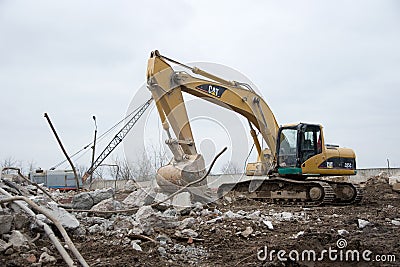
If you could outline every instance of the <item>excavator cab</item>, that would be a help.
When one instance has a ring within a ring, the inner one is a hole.
[[[356,174],[355,157],[354,152],[350,149],[342,148],[330,145],[325,146],[324,142],[322,126],[313,124],[300,123],[296,125],[289,125],[280,127],[278,134],[277,147],[277,172],[283,176],[296,176],[303,177],[321,175],[352,175]]]

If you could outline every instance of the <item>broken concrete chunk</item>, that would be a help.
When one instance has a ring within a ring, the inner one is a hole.
[[[226,212],[225,212],[223,216],[225,218],[230,218],[230,219],[234,218],[236,214],[230,210]]]
[[[122,202],[125,205],[129,207],[139,207],[149,205],[153,202],[154,199],[155,198],[151,195],[155,193],[152,191],[153,190],[140,188],[128,195]]]
[[[38,191],[36,186],[32,185],[25,185],[25,187],[28,191],[29,190],[33,192],[37,192]]]
[[[184,229],[192,227],[196,222],[196,219],[192,217],[188,217],[181,221],[180,225],[177,227],[180,229]]]
[[[397,182],[392,184],[392,189],[393,191],[398,192],[400,193],[400,182]]]
[[[105,228],[97,224],[91,226],[87,229],[89,233],[90,234],[94,234],[103,233],[105,229],[103,229]]]
[[[225,212],[223,216],[224,218],[235,219],[239,219],[243,218],[243,216],[239,214],[235,213],[230,210],[226,212]]]
[[[140,224],[136,222],[131,218],[122,218],[118,217],[113,223],[112,225],[113,225],[114,230],[119,230],[130,229],[135,226],[139,225]]]
[[[11,230],[12,225],[13,221],[13,216],[11,215],[0,215],[0,235],[3,234],[10,232]]]
[[[142,228],[139,227],[141,226],[136,226],[132,227],[130,230],[129,228],[128,235],[139,235],[143,234],[144,230],[143,232]]]
[[[161,234],[157,236],[156,239],[156,240],[160,242],[160,245],[166,245],[168,241],[169,242],[173,242],[172,241],[168,236],[164,234]]]
[[[8,243],[1,239],[0,240],[0,252],[6,251],[8,249],[12,247],[12,243],[8,242]]]
[[[206,223],[213,223],[220,222],[224,219],[223,218],[222,216],[219,216],[215,218],[210,220],[206,221]]]
[[[24,228],[28,226],[30,222],[29,219],[29,218],[26,214],[22,213],[18,213],[14,215],[14,219],[13,224],[14,222],[14,228],[15,230],[19,230]]]
[[[182,216],[188,216],[186,215],[195,216],[196,214],[196,212],[192,211],[191,207],[181,208],[183,209],[177,209],[175,206],[174,208],[178,210],[179,214]]]
[[[238,213],[237,214],[244,216],[248,215],[247,214],[244,210],[240,210],[236,212]]]
[[[154,200],[155,203],[162,202],[160,205],[170,206],[171,205],[171,201],[170,199],[166,200],[168,197],[166,194],[162,193],[160,193],[160,192],[156,194]],[[164,201],[165,200],[167,201]]]
[[[182,210],[184,209],[192,206],[191,200],[191,196],[189,192],[183,192],[176,195],[172,198],[172,205],[178,210]]]
[[[273,216],[276,220],[283,221],[290,221],[294,219],[294,217],[292,213],[290,212],[283,212],[279,213],[273,214]]]
[[[274,228],[272,222],[268,220],[263,220],[263,222],[267,227],[269,230],[273,230]]]
[[[303,231],[302,231],[298,232],[298,233],[293,235],[292,237],[295,239],[299,238],[300,236],[304,235],[305,232]]]
[[[82,192],[74,196],[72,201],[73,209],[76,209],[87,210],[91,209],[94,204],[93,198],[92,197],[90,193],[86,192]]]
[[[141,241],[139,240],[133,240],[131,243],[132,248],[137,251],[142,251],[142,249],[140,245],[138,243]]]
[[[244,217],[246,217],[246,219],[256,220],[259,220],[260,218],[261,212],[258,210],[257,210],[252,213]]]
[[[131,192],[135,191],[138,187],[137,183],[133,180],[128,180],[126,184],[124,186],[123,190],[126,192]]]
[[[362,229],[369,225],[372,225],[369,221],[361,219],[358,219],[358,226],[361,230]]]
[[[207,209],[203,209],[200,213],[201,216],[207,216],[211,214],[212,212],[211,211]]]
[[[162,222],[158,216],[157,218],[155,211],[149,206],[143,206],[141,207],[140,207],[135,216],[135,220],[139,223],[140,223],[141,228],[146,235],[150,235],[154,232],[153,228],[153,224],[157,223],[161,223],[162,226]]]
[[[11,247],[7,249],[4,253],[6,255],[10,255],[14,253],[16,251]]]
[[[225,199],[228,203],[232,203],[232,198],[228,196],[224,196],[224,201]]]
[[[391,220],[391,222],[393,225],[400,226],[400,221],[398,220]]]
[[[55,257],[50,255],[46,252],[44,252],[40,255],[39,262],[40,263],[47,263],[56,262],[56,258]]]
[[[93,200],[94,205],[95,205],[106,199],[112,198],[114,196],[114,192],[113,188],[108,188],[106,189],[96,189],[95,191],[91,191],[90,193]]]
[[[248,226],[250,227],[246,227],[246,229],[242,232],[241,233],[242,236],[246,238],[251,234],[253,233],[253,231],[252,227]]]
[[[166,257],[167,256],[167,252],[165,248],[160,246],[161,247],[157,247],[159,248],[157,249],[161,257]]]
[[[43,247],[41,250],[41,251],[46,252],[49,254],[51,254],[51,250],[46,247]]]
[[[390,176],[389,179],[389,183],[390,185],[394,185],[396,183],[400,183],[400,177],[398,176]]]
[[[171,208],[166,210],[163,212],[164,217],[165,216],[169,216],[174,217],[177,215],[177,211],[176,210],[172,208],[171,210]]]
[[[24,247],[29,248],[28,244],[28,240],[25,236],[24,234],[17,230],[13,230],[11,234],[9,239],[9,243],[11,243],[13,248],[18,250],[22,247]]]
[[[58,205],[54,202],[50,202],[46,205],[45,209],[62,224],[63,227],[67,229],[75,229],[79,226],[79,222],[71,213],[67,212],[64,208],[58,207]]]
[[[91,210],[102,211],[107,211],[118,210],[122,208],[122,206],[120,202],[113,199],[114,198],[109,198],[104,200],[103,200],[97,204],[92,207]]]
[[[151,208],[153,207],[147,206],[143,206],[141,207],[140,207],[135,215],[136,220],[139,222],[145,221],[151,217],[151,216],[155,214],[155,211]]]
[[[195,212],[201,212],[203,209],[203,204],[201,202],[197,202],[192,205],[192,210]]]
[[[88,232],[91,234],[94,234],[103,232],[103,228],[100,225],[96,224],[88,228]]]
[[[92,225],[97,224],[101,224],[106,220],[103,218],[94,216],[92,217],[86,217],[81,219],[84,220],[87,224]]]
[[[48,200],[43,196],[30,196],[29,198],[35,203],[39,205],[44,205],[46,204]]]
[[[182,235],[194,238],[198,236],[198,233],[195,231],[191,229],[185,229],[181,231]]]
[[[348,231],[344,229],[341,229],[337,231],[339,235],[344,236],[344,235],[348,235],[350,233]]]
[[[105,220],[101,226],[102,226],[104,230],[111,230],[113,225],[113,221],[109,220]]]
[[[80,237],[84,237],[86,234],[86,228],[85,228],[81,226],[77,228],[73,231],[73,235],[80,236]]]

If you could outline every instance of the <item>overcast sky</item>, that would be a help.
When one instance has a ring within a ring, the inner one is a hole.
[[[0,106],[0,160],[10,157],[25,163],[32,161],[43,168],[49,168],[64,158],[43,116],[44,111],[49,114],[69,153],[74,153],[92,140],[94,126],[92,116],[96,114],[100,134],[125,116],[132,98],[145,81],[146,63],[151,50],[158,49],[165,55],[183,62],[214,62],[234,68],[247,76],[258,88],[273,111],[280,124],[303,122],[321,123],[324,127],[326,140],[330,143],[353,148],[357,155],[358,167],[384,167],[388,158],[392,167],[400,167],[400,152],[398,139],[400,111],[400,2],[395,0],[357,1],[173,1],[0,1],[0,86],[2,95]],[[78,160],[78,164],[89,165],[89,155]]]

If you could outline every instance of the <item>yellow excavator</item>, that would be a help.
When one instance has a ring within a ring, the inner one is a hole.
[[[240,114],[248,120],[250,132],[259,156],[257,162],[246,164],[246,175],[253,177],[245,181],[220,185],[218,192],[219,197],[229,194],[233,197],[242,196],[263,201],[291,205],[295,204],[316,206],[325,204],[346,205],[359,202],[362,197],[362,192],[358,185],[347,182],[340,182],[327,179],[321,179],[321,176],[344,176],[357,174],[354,150],[325,144],[322,125],[303,123],[279,126],[274,115],[264,99],[255,92],[248,84],[235,81],[229,81],[200,69],[186,65],[162,55],[156,50],[150,54],[147,69],[147,85],[154,99],[163,127],[169,138],[165,141],[174,156],[169,164],[160,168],[157,172],[157,183],[163,191],[172,192],[198,179],[205,173],[205,164],[203,156],[197,152],[182,92],[195,96]],[[176,64],[190,71],[196,75],[191,75],[185,71],[176,71],[171,67],[170,62]],[[268,148],[262,148],[255,129],[260,133]]]

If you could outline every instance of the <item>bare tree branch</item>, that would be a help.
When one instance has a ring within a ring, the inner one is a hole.
[[[237,174],[241,173],[242,170],[239,167],[235,162],[228,161],[222,166],[221,171],[225,174]]]

